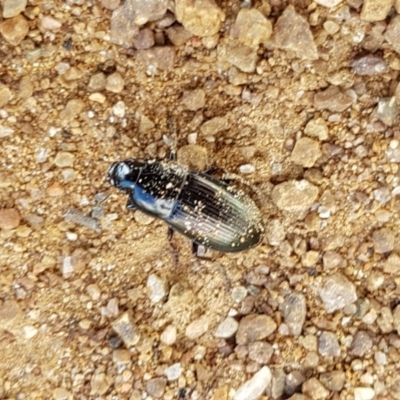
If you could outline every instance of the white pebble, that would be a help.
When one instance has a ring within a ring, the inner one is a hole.
[[[197,133],[190,133],[187,138],[188,144],[196,144],[197,140]]]
[[[168,325],[161,334],[160,337],[160,341],[164,344],[169,346],[175,343],[177,335],[177,331],[176,327],[172,325]]]
[[[239,387],[234,396],[233,400],[255,400],[259,398],[263,393],[269,384],[272,378],[271,372],[269,367],[265,366],[256,373],[254,375],[251,379],[247,381]]]
[[[364,387],[359,387],[354,389],[354,400],[372,400],[375,396],[375,392],[372,388]]]
[[[25,326],[24,325],[23,329],[25,337],[25,338],[30,339],[34,337],[38,333],[38,329],[33,326],[29,325]]]
[[[122,118],[125,116],[126,108],[125,103],[122,101],[118,101],[113,107],[112,109],[113,113],[116,117]]]
[[[250,164],[244,164],[239,167],[239,169],[240,173],[245,174],[251,174],[255,172],[255,168],[254,165]]]
[[[215,337],[220,338],[224,338],[224,339],[232,337],[236,332],[238,328],[239,324],[234,318],[229,318],[229,317],[220,323],[215,333]]]
[[[177,363],[172,365],[171,366],[166,368],[164,371],[165,376],[166,376],[168,381],[174,381],[178,379],[181,375],[182,371],[182,368],[181,363]]]
[[[78,239],[78,235],[74,232],[66,232],[66,236],[69,241],[76,241]]]
[[[68,256],[63,259],[62,268],[62,274],[64,278],[69,278],[72,274],[74,271],[73,264],[72,266],[71,260],[71,256]]]

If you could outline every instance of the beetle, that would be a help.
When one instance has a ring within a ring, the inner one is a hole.
[[[131,158],[112,163],[108,171],[108,182],[123,193],[128,195],[127,210],[139,210],[149,215],[165,221],[169,226],[169,237],[175,231],[181,233],[192,241],[192,251],[196,254],[199,245],[224,253],[239,252],[252,248],[261,242],[264,230],[260,211],[251,198],[242,191],[235,188],[228,181],[215,178],[209,171],[203,172],[194,171],[171,160],[167,161],[141,161]]]

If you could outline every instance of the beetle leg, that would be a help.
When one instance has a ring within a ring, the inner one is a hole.
[[[198,253],[198,251],[199,245],[197,243],[193,242],[192,241],[192,246],[191,250],[193,255],[197,257]]]
[[[136,210],[137,208],[137,207],[132,198],[129,195],[126,206],[127,210],[132,211]]]
[[[168,227],[168,230],[167,237],[172,251],[175,265],[177,265],[179,260],[179,256],[178,251],[173,245],[172,240],[174,232],[174,230],[170,227]]]

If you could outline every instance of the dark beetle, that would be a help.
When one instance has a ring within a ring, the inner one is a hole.
[[[200,245],[222,252],[237,252],[249,249],[260,243],[264,231],[260,211],[252,200],[243,192],[233,188],[226,181],[216,179],[209,174],[189,170],[173,161],[165,162],[143,162],[132,159],[112,163],[108,173],[109,182],[123,193],[128,194],[127,209],[132,210],[137,209],[147,214],[164,220],[170,226],[170,232],[177,231],[192,240],[194,251]]]

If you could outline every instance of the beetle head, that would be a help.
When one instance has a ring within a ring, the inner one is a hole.
[[[115,162],[109,167],[108,173],[108,180],[110,184],[118,188],[122,192],[127,193],[134,189],[135,184],[139,177],[146,164],[142,162],[132,159],[127,159],[123,161]]]

